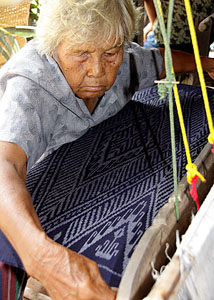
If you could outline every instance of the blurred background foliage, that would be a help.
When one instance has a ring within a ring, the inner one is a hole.
[[[0,54],[5,58],[3,59],[8,60],[9,58],[20,50],[20,46],[18,42],[17,41],[17,37],[21,37],[26,39],[26,41],[28,41],[33,38],[35,37],[35,27],[39,17],[40,9],[42,0],[32,0],[30,5],[29,20],[28,25],[26,26],[20,26],[8,27],[8,25],[4,24],[0,24]]]
[[[39,16],[41,4],[41,1],[37,0],[33,0],[31,3],[30,14],[30,19],[29,21],[30,25],[31,25],[35,26]]]

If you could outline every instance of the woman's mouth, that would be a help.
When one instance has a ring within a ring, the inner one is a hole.
[[[81,88],[82,90],[83,91],[96,92],[102,91],[106,88],[103,86],[85,86]]]

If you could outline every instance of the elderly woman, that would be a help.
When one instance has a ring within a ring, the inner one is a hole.
[[[0,76],[0,193],[0,228],[16,251],[22,261],[27,274],[39,280],[47,290],[52,299],[88,299],[115,299],[116,295],[101,277],[96,263],[81,255],[51,240],[44,232],[25,185],[26,172],[42,157],[46,156],[64,144],[75,140],[87,132],[89,128],[112,116],[122,109],[131,98],[133,91],[153,84],[154,80],[164,76],[163,53],[156,49],[145,49],[131,42],[136,32],[140,13],[131,0],[49,0],[42,8],[37,30],[37,38],[29,43],[1,69]],[[22,271],[11,267],[4,248],[0,253],[0,261],[1,279],[4,285],[0,290],[6,289],[13,284],[4,282],[16,278],[17,289],[23,289]],[[176,73],[195,71],[194,58],[190,55],[182,55],[182,65],[178,63],[182,53],[177,52],[173,54]],[[211,59],[203,58],[203,65],[206,71],[213,71],[214,64]],[[15,295],[9,299],[19,299],[19,294]],[[8,296],[1,296],[3,300]]]

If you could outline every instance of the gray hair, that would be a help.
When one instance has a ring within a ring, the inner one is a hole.
[[[36,32],[37,36],[37,48],[40,55],[52,53],[63,40],[70,41],[70,46],[92,41],[99,39],[106,40],[114,39],[115,44],[120,41],[121,43],[131,41],[137,32],[141,12],[139,8],[137,8],[132,0],[46,0],[42,5],[39,19],[37,23],[37,28]]]

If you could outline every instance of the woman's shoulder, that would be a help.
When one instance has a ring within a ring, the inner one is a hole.
[[[18,78],[16,79],[23,82],[26,81],[28,86],[32,85],[37,85],[46,89],[44,90],[49,90],[51,85],[47,83],[52,82],[54,87],[54,82],[55,80],[59,82],[59,77],[62,76],[58,66],[54,59],[47,55],[40,56],[36,48],[36,40],[32,40],[25,45],[19,52],[9,59],[9,60],[0,70],[0,83],[2,84],[12,78]]]

